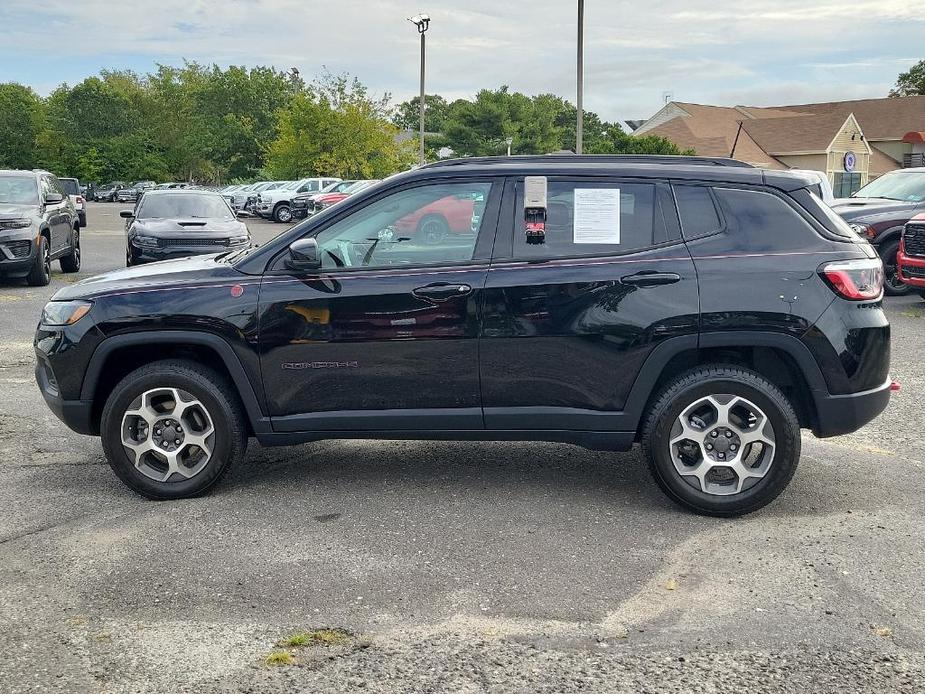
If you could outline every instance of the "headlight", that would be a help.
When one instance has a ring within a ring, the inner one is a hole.
[[[18,218],[16,219],[12,219],[0,220],[0,229],[18,229],[30,227],[32,224],[31,220],[23,218]]]
[[[92,303],[87,301],[51,301],[46,304],[43,310],[41,321],[43,325],[56,326],[60,326],[73,325],[86,315],[92,307]]]
[[[230,245],[237,245],[249,242],[250,238],[246,235],[242,235],[244,236],[239,236],[231,237],[229,240]]]
[[[159,244],[157,238],[148,236],[140,235],[136,234],[132,240],[136,245],[150,247],[155,247]]]
[[[871,225],[852,223],[848,225],[852,228],[851,229],[861,236],[868,239],[873,239],[876,235],[876,231]]]

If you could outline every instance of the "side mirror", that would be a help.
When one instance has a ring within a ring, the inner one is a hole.
[[[318,269],[322,266],[317,242],[315,238],[305,238],[293,242],[289,247],[289,256],[286,260],[286,267],[292,270],[303,271]]]
[[[134,218],[134,211],[132,210],[123,210],[119,213],[121,218],[129,219]]]
[[[61,203],[65,199],[63,195],[57,192],[50,192],[45,195],[45,204],[57,204]]]

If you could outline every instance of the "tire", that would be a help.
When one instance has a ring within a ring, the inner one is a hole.
[[[272,218],[275,222],[282,223],[288,223],[292,221],[292,217],[291,208],[286,203],[279,203],[274,209],[272,213]]]
[[[78,217],[78,221],[80,228],[85,228],[87,225],[87,219],[85,211],[80,211]]]
[[[64,273],[74,273],[79,272],[81,265],[80,233],[78,228],[74,228],[72,235],[72,250],[70,254],[61,258],[59,262],[61,269]]]
[[[918,295],[924,300],[925,300],[925,288],[916,288],[915,290]]]
[[[899,248],[899,240],[889,241],[877,249],[884,264],[884,291],[887,296],[903,296],[909,294],[911,290],[910,286],[904,283],[899,279],[898,270],[897,256]]]
[[[783,491],[795,473],[801,450],[800,428],[793,406],[777,387],[755,372],[735,366],[710,365],[697,368],[673,378],[655,398],[647,414],[641,437],[642,449],[653,477],[664,493],[675,502],[699,514],[724,517],[738,516],[756,511],[772,501]],[[718,405],[731,405],[729,422],[742,421],[738,416],[750,410],[746,404],[757,410],[756,422],[749,428],[733,423],[724,427],[721,419],[710,421],[710,411],[720,412],[708,398],[714,398]],[[755,467],[743,465],[740,457],[744,452]],[[690,425],[686,432],[681,430],[682,413]],[[774,444],[768,447],[757,440],[747,442],[760,436]],[[688,432],[695,438],[674,443]],[[733,461],[717,459],[728,455],[736,457]],[[741,475],[734,470],[735,463],[745,474]],[[692,457],[684,457],[683,451],[690,453]]]
[[[132,249],[130,244],[127,244],[126,249],[126,267],[131,267],[137,264],[138,262]]]
[[[211,369],[196,362],[184,360],[164,360],[136,369],[121,380],[107,398],[101,417],[101,438],[106,457],[115,474],[132,490],[150,499],[160,500],[196,497],[208,491],[234,466],[243,460],[248,443],[243,409],[236,392],[226,378]],[[149,444],[154,450],[136,455],[124,442],[132,440],[139,451]],[[212,452],[208,455],[194,443],[194,436],[201,436],[203,444]],[[178,415],[176,409],[177,398],[187,409]],[[131,412],[142,412],[145,403],[150,407],[143,412],[149,422]],[[164,432],[170,432],[170,438],[179,437],[173,441],[164,438]],[[171,455],[177,464],[171,468],[168,462]],[[183,430],[180,434],[173,434],[174,425]]]
[[[434,245],[439,244],[450,232],[449,222],[443,217],[439,215],[431,215],[423,218],[418,224],[417,235],[425,245]]]
[[[39,242],[36,255],[29,273],[26,278],[29,286],[46,286],[50,283],[51,273],[51,268],[50,251],[47,238],[44,235],[39,237]]]

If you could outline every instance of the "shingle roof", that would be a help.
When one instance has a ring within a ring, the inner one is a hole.
[[[925,131],[925,96],[859,100],[770,107],[754,107],[748,106],[726,107],[679,102],[673,104],[690,115],[676,117],[640,133],[659,135],[669,138],[682,148],[692,148],[699,154],[706,156],[729,156],[738,132],[739,139],[735,147],[735,156],[753,163],[785,168],[771,155],[776,153],[825,150],[850,115],[854,114],[867,140],[901,139],[909,131]],[[883,172],[902,165],[873,147],[871,173]]]

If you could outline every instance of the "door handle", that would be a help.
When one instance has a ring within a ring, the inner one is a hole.
[[[620,278],[622,284],[643,287],[672,284],[681,280],[681,276],[677,273],[648,271],[643,271],[638,273]]]
[[[433,302],[443,302],[451,299],[455,297],[465,297],[472,293],[472,287],[464,284],[435,283],[417,288],[411,292],[415,297]]]

